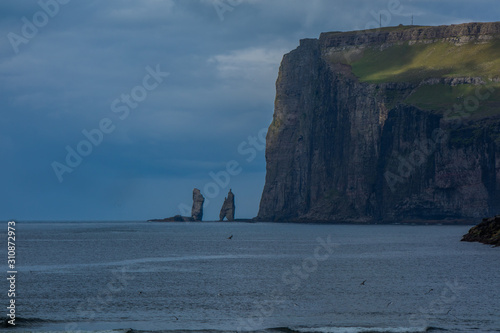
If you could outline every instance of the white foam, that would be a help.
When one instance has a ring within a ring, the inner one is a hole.
[[[294,328],[293,330],[300,332],[309,333],[357,333],[423,333],[427,332],[427,328],[403,327],[388,327],[384,328],[380,327],[320,327],[318,328]]]

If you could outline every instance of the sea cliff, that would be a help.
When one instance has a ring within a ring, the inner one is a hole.
[[[471,23],[459,25],[432,27],[396,27],[367,31],[322,33],[319,39],[301,39],[300,46],[283,57],[276,85],[275,112],[267,136],[266,150],[267,174],[257,219],[269,221],[316,221],[359,222],[415,220],[472,219],[497,214],[500,210],[500,64],[500,23]]]

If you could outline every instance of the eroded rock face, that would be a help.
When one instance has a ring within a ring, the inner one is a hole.
[[[204,198],[199,189],[195,188],[193,191],[193,202],[192,209],[190,217],[186,216],[176,215],[175,216],[162,219],[153,219],[147,221],[156,222],[197,222],[202,221],[203,215],[203,206],[205,198]]]
[[[422,82],[398,82],[376,83],[360,82],[352,72],[350,66],[331,60],[332,52],[365,44],[378,45],[382,48],[390,44],[437,39],[459,44],[471,41],[487,42],[493,34],[500,34],[500,23],[424,28],[413,28],[401,31],[375,33],[364,36],[354,33],[326,33],[315,39],[302,40],[298,48],[283,57],[276,85],[275,113],[266,138],[266,180],[260,204],[258,219],[268,221],[398,221],[406,219],[468,219],[497,214],[500,210],[500,118],[498,112],[484,119],[467,118],[458,125],[448,121],[443,114],[424,110],[398,101],[403,101],[415,91]],[[437,79],[436,83],[453,86],[459,84],[481,84],[482,80],[472,77],[452,80]]]
[[[473,242],[479,242],[496,246],[500,246],[500,215],[491,218],[487,218],[483,219],[483,222],[472,228],[471,228],[467,234],[463,236],[462,241]]]
[[[203,206],[205,199],[201,193],[199,189],[195,188],[193,191],[193,202],[191,216],[192,217],[194,221],[202,221],[203,215]]]
[[[234,195],[231,189],[230,190],[226,199],[225,197],[225,199],[219,215],[220,221],[223,221],[225,217],[229,221],[234,221],[235,217],[235,212]]]
[[[162,219],[153,219],[147,221],[149,222],[194,222],[194,219],[191,217],[187,217],[179,215],[175,215],[175,216]]]

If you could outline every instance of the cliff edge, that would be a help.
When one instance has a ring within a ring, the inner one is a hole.
[[[268,221],[322,221],[355,222],[456,219],[471,219],[498,214],[500,210],[500,40],[500,22],[431,27],[403,26],[364,31],[322,33],[319,39],[302,39],[299,47],[283,57],[276,85],[275,113],[267,135],[266,152],[267,174],[257,219]]]

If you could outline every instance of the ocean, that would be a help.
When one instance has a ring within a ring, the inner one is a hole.
[[[344,333],[373,332],[500,332],[500,249],[481,244],[460,242],[461,236],[469,230],[469,226],[377,225],[318,225],[257,223],[158,223],[136,222],[17,222],[16,227],[16,326],[4,331],[183,332],[321,332]],[[5,278],[0,286],[1,299],[6,316],[8,282]],[[1,236],[2,249],[7,247],[7,222]],[[0,266],[7,278],[7,250]]]

